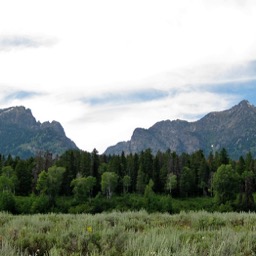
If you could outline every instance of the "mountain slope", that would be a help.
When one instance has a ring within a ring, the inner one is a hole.
[[[42,151],[48,151],[54,154],[59,154],[63,153],[66,149],[78,149],[74,142],[67,138],[61,124],[55,121],[51,122],[47,122],[41,123],[36,121],[31,112],[31,110],[21,106],[22,107],[13,107],[4,109],[0,109],[0,153],[4,155],[10,154],[14,156],[18,156],[24,158],[34,156],[37,152]]]
[[[186,152],[187,153],[191,153],[197,150],[202,149],[207,155],[212,150],[218,150],[224,147],[232,158],[236,159],[250,151],[255,158],[256,154],[256,108],[247,101],[245,100],[228,110],[217,112],[212,112],[208,114],[201,119],[195,122],[190,122],[179,120],[172,121],[168,120],[158,122],[148,129],[143,129],[139,128],[135,129],[130,141],[118,143],[117,145],[109,147],[105,152],[105,154],[120,154],[123,150],[126,154],[138,152],[150,148],[154,154],[159,150],[162,151],[169,149],[178,153]]]

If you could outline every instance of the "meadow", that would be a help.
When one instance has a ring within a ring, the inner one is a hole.
[[[256,255],[256,215],[253,213],[211,213],[203,211],[195,212],[180,212],[179,214],[155,213],[150,214],[145,211],[138,211],[136,212],[117,212],[94,214],[55,214],[13,215],[5,212],[0,213],[0,255],[11,256],[22,255],[26,256],[31,255],[48,255],[55,256],[78,255],[127,256],[135,256],[144,255],[153,256],[178,255],[176,256],[211,255],[235,256],[242,255]]]

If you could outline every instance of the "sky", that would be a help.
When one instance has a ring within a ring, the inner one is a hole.
[[[256,106],[256,0],[102,0],[7,0],[0,0],[0,108],[15,106],[23,106],[30,108],[36,120],[42,122],[55,120],[61,123],[68,137],[74,141],[79,148],[90,152],[95,148],[102,154],[107,147],[130,139],[136,127],[148,128],[158,121],[179,119],[195,121],[212,111],[220,111],[232,107],[244,99]]]

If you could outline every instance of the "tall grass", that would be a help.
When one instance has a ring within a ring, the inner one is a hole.
[[[51,255],[55,256],[68,255],[82,255],[125,256],[154,255],[163,256],[175,255],[179,256],[186,255],[221,255],[225,256],[232,255],[256,255],[256,215],[253,213],[211,213],[202,211],[198,212],[183,212],[173,215],[156,213],[150,214],[144,211],[119,213],[118,212],[106,213],[93,215],[85,214],[79,214],[75,215],[71,214],[22,215],[16,216],[5,213],[0,213],[0,255],[12,256],[13,255]]]

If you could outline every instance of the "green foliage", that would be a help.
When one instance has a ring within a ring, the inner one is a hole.
[[[75,179],[71,182],[71,186],[73,187],[73,191],[75,199],[78,202],[84,202],[88,197],[92,195],[92,193],[93,189],[96,184],[96,178],[92,177],[93,176],[89,176],[87,177],[83,177]]]
[[[47,193],[48,183],[48,176],[46,171],[45,170],[41,172],[38,178],[36,188],[41,194],[45,194]]]
[[[123,184],[123,190],[124,194],[128,192],[128,190],[131,185],[131,177],[127,175],[126,174],[123,178],[122,182]]]
[[[151,178],[148,184],[147,184],[144,192],[144,196],[145,198],[149,198],[154,195],[153,186],[154,188],[154,183],[152,179]]]
[[[19,214],[29,214],[33,211],[31,211],[33,203],[34,203],[35,199],[33,196],[16,196],[15,199],[15,212]]]
[[[15,167],[15,171],[17,178],[17,183],[15,191],[17,194],[26,196],[29,195],[30,192],[32,187],[32,163],[29,161],[20,160]]]
[[[175,174],[172,173],[168,174],[166,184],[166,191],[167,189],[170,195],[172,194],[172,190],[176,188],[177,186],[177,176]]]
[[[52,207],[49,197],[43,194],[39,196],[33,198],[33,202],[31,208],[31,213],[47,213],[51,211],[51,205]]]
[[[253,196],[255,192],[255,171],[256,161],[250,153],[236,161],[229,159],[227,152],[224,148],[219,152],[211,153],[207,159],[201,149],[189,155],[184,153],[180,155],[169,150],[165,152],[159,152],[155,155],[149,150],[136,154],[113,156],[99,155],[96,149],[91,153],[78,150],[70,150],[55,159],[50,152],[41,152],[34,158],[23,160],[18,157],[14,158],[10,155],[6,157],[0,154],[0,192],[9,192],[14,194],[16,203],[15,208],[16,213],[24,213],[39,212],[39,208],[46,212],[89,212],[94,213],[116,209],[122,211],[132,209],[146,209],[151,212],[160,211],[166,207],[158,205],[161,201],[164,205],[166,196],[171,195],[174,200],[173,211],[178,212],[182,209],[200,209],[226,211],[234,210],[239,211],[251,211],[256,209]],[[232,171],[220,171],[222,161],[230,164]],[[207,202],[212,202],[211,196],[215,195],[215,204],[209,206]],[[204,196],[202,207],[196,198]],[[186,205],[177,202],[182,198]],[[30,197],[31,193],[40,197]],[[62,198],[68,198],[68,203]],[[24,201],[20,196],[25,196]]]
[[[15,198],[13,194],[9,191],[5,191],[1,193],[0,194],[0,211],[5,211],[13,213],[15,212]]]
[[[172,202],[173,211],[174,213],[178,213],[184,211],[188,212],[189,211],[202,211],[202,210],[210,212],[217,211],[218,211],[218,205],[215,204],[214,199],[215,198],[209,197],[195,197],[193,198],[190,197],[186,198],[179,199],[175,198],[172,198],[171,202]]]
[[[51,203],[53,205],[55,204],[55,200],[57,196],[59,193],[61,187],[63,175],[65,171],[65,168],[61,167],[53,166],[48,169],[48,172],[44,171],[41,172],[38,179],[36,188],[37,188],[38,191],[40,191],[41,195],[46,195],[48,196]]]
[[[188,167],[184,167],[181,174],[180,179],[180,190],[182,195],[187,197],[190,194],[188,193],[194,194],[195,188],[196,177],[194,171]]]
[[[104,172],[101,177],[101,185],[102,191],[106,194],[108,198],[112,198],[111,197],[118,183],[118,177],[116,173],[112,172]]]
[[[15,189],[15,187],[17,183],[18,182],[17,177],[12,167],[10,166],[6,166],[2,168],[0,179],[0,191],[5,192],[5,191],[14,193]]]
[[[230,164],[226,165],[222,164],[214,175],[213,178],[213,188],[215,196],[215,199],[218,204],[225,204],[228,202],[232,202],[236,197],[239,187],[239,175],[235,172]]]

